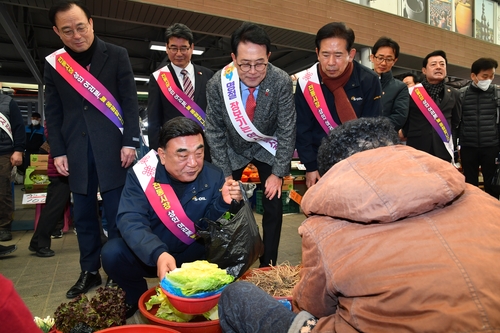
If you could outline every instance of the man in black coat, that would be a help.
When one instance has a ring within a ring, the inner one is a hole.
[[[48,12],[54,31],[64,43],[64,49],[59,50],[48,56],[44,71],[46,103],[45,109],[48,129],[51,136],[51,151],[57,171],[64,176],[69,176],[69,182],[74,201],[74,218],[79,244],[81,273],[77,283],[65,294],[69,298],[75,298],[78,294],[87,292],[90,288],[101,284],[101,278],[98,271],[100,267],[101,233],[97,211],[97,193],[99,189],[103,201],[104,213],[107,220],[109,239],[119,237],[119,233],[116,227],[116,214],[121,193],[125,181],[127,170],[135,159],[135,148],[139,146],[139,119],[136,87],[127,51],[123,48],[102,41],[94,36],[93,23],[89,10],[78,1],[66,1],[54,5]]]
[[[187,94],[189,93],[184,85],[185,75],[187,75],[191,84],[194,89],[192,100],[205,112],[207,104],[206,91],[206,84],[214,73],[209,69],[192,63],[191,60],[194,48],[193,34],[189,28],[183,24],[175,23],[167,28],[165,33],[166,49],[168,60],[161,63],[158,69],[161,69],[167,65],[174,82],[171,84],[176,86],[179,90]],[[172,102],[168,100],[160,87],[153,73],[150,78],[148,104],[148,130],[149,148],[157,150],[158,148],[159,132],[164,123],[178,116],[186,116],[178,108],[181,106],[175,101]],[[209,158],[209,150],[205,149],[205,159]],[[184,69],[187,73],[183,74]],[[199,124],[204,128],[203,124]]]
[[[444,125],[445,120],[451,132],[452,141],[456,141],[458,127],[461,110],[461,103],[459,93],[456,89],[445,85],[445,79],[447,75],[446,67],[447,65],[446,52],[439,50],[430,53],[424,58],[422,71],[425,77],[421,85],[411,87],[410,94],[410,102],[408,119],[403,129],[403,136],[407,138],[407,145],[426,152],[447,161],[452,161],[454,147],[452,147],[455,142],[450,142],[448,150],[444,142],[435,129],[415,102],[412,95],[413,89],[418,88],[422,89],[422,86],[441,111],[445,119],[441,119]]]

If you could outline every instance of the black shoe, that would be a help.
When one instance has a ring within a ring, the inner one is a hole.
[[[87,293],[89,289],[95,286],[101,285],[102,281],[101,277],[99,273],[93,274],[87,271],[83,271],[75,285],[71,287],[69,291],[66,294],[66,298],[72,299],[79,295],[83,293]]]
[[[42,247],[44,248],[40,248],[36,251],[36,255],[39,257],[51,257],[55,255],[55,252],[48,247]]]
[[[6,230],[0,230],[0,241],[8,241],[12,240],[12,235],[10,231]]]
[[[131,317],[136,313],[138,309],[138,305],[134,305],[126,304],[126,317],[127,319]]]
[[[63,233],[62,229],[61,229],[57,231],[52,233],[51,237],[52,239],[61,238],[63,237]]]
[[[108,276],[105,287],[118,287],[118,285],[114,280],[109,277]]]
[[[17,249],[17,246],[15,245],[11,245],[9,246],[0,246],[0,256],[4,256],[9,254],[13,252]]]
[[[28,249],[30,252],[37,252],[37,248],[31,245],[30,245]]]

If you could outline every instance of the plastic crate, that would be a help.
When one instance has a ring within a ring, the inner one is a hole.
[[[282,191],[282,195],[281,197],[283,205],[283,214],[294,213],[299,213],[300,211],[300,206],[295,202],[289,198],[289,191]],[[262,203],[262,198],[263,194],[262,190],[257,190],[256,193],[256,213],[261,214],[263,214],[264,211]]]

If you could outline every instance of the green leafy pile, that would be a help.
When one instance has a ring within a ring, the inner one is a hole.
[[[169,302],[167,296],[162,292],[161,288],[157,287],[156,290],[156,295],[151,296],[151,298],[145,304],[147,310],[149,311],[156,305],[160,305],[155,315],[157,317],[166,320],[176,322],[188,322],[195,318],[195,315],[186,314],[179,311]],[[217,305],[209,311],[202,315],[208,320],[214,320],[218,319],[218,307]]]
[[[200,260],[189,263],[182,264],[181,268],[175,269],[165,276],[165,279],[173,286],[181,291],[183,295],[188,296],[203,292],[215,291],[234,281],[234,277],[228,274],[226,270],[218,268],[217,265],[204,260]]]
[[[64,333],[68,333],[79,323],[85,323],[95,331],[101,330],[110,327],[124,325],[126,322],[126,316],[125,293],[122,289],[110,287],[101,287],[96,290],[96,294],[90,301],[84,293],[78,296],[68,303],[62,303],[56,310],[54,316],[56,329]]]

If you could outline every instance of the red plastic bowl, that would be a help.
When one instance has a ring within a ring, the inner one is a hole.
[[[178,310],[183,313],[195,315],[196,314],[202,314],[210,310],[217,305],[218,301],[220,297],[220,293],[210,296],[202,298],[195,298],[183,297],[171,294],[162,288],[163,293],[165,294],[172,305]]]
[[[113,327],[95,332],[98,333],[106,333],[110,332],[117,333],[179,333],[179,331],[166,327],[151,325],[125,325],[121,326]]]
[[[155,286],[144,293],[140,298],[138,306],[140,311],[144,317],[154,324],[157,325],[169,327],[182,333],[222,333],[222,330],[219,324],[219,320],[214,320],[210,321],[205,319],[203,316],[199,316],[195,317],[191,322],[181,323],[169,321],[156,317],[155,315],[158,309],[158,306],[154,306],[150,311],[146,310],[145,304],[151,297],[156,294]]]

